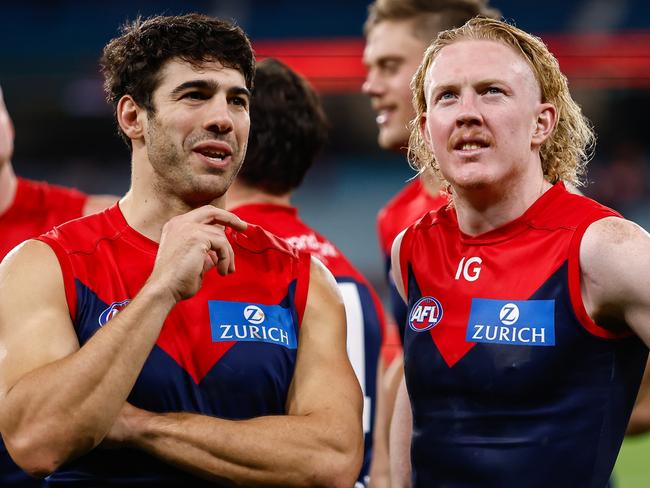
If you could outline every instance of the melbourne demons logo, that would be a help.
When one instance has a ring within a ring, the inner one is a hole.
[[[130,303],[130,299],[129,299],[118,302],[114,302],[106,309],[100,314],[98,321],[100,327],[106,324],[110,320],[119,312],[123,309]]]
[[[411,310],[409,317],[409,325],[412,330],[416,332],[421,332],[429,330],[439,323],[443,315],[443,311],[442,306],[438,300],[432,297],[424,297],[418,300]]]

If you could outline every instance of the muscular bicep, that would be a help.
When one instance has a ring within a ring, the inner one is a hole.
[[[0,266],[0,395],[4,396],[25,374],[68,355],[77,350],[79,345],[73,329],[66,301],[62,275],[59,264],[52,250],[45,244],[39,241],[28,241],[8,255]]]
[[[298,353],[296,368],[288,399],[288,414],[307,415],[322,412],[339,412],[344,423],[352,422],[361,426],[361,417],[362,401],[360,389],[346,352],[346,323],[344,305],[334,279],[321,263],[312,258],[308,295],[300,333]]]
[[[599,325],[611,328],[623,323],[628,325],[643,339],[646,344],[650,344],[650,235],[638,225],[620,218],[611,217],[600,220],[592,224],[585,233],[580,248],[581,288],[585,308],[592,319]]]
[[[393,242],[391,252],[391,272],[392,278],[399,293],[403,300],[406,302],[407,298],[403,283],[401,266],[400,261],[400,251],[402,240],[406,230],[403,230],[395,239]]]

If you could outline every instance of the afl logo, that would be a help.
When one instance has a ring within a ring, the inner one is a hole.
[[[244,316],[247,321],[252,324],[257,325],[263,322],[265,318],[265,315],[263,311],[260,307],[253,305],[248,305],[244,310]]]
[[[116,315],[120,311],[126,307],[130,303],[130,299],[119,302],[114,302],[106,309],[100,314],[98,322],[100,327],[104,325]]]
[[[416,332],[421,332],[429,330],[439,323],[443,315],[443,310],[439,301],[432,297],[424,297],[418,300],[411,310],[409,317],[409,327]]]

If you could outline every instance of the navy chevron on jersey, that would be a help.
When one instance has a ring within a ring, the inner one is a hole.
[[[177,304],[168,315],[155,346],[147,359],[128,399],[135,406],[154,412],[193,412],[228,419],[246,419],[259,416],[284,414],[288,392],[295,368],[299,327],[305,307],[309,276],[310,259],[308,254],[299,252],[257,226],[251,225],[242,233],[226,230],[237,259],[237,271],[224,277],[213,269],[205,274],[201,288],[196,295]],[[76,333],[82,346],[138,293],[151,272],[158,248],[157,244],[130,228],[116,204],[104,212],[68,223],[39,238],[54,249],[62,269],[68,305]],[[47,479],[50,486],[201,486],[204,482],[141,451],[126,449],[112,450],[98,448],[63,467]]]
[[[384,333],[384,314],[379,298],[370,284],[333,243],[309,227],[300,219],[296,208],[287,206],[271,204],[248,204],[230,210],[243,220],[259,225],[276,235],[283,238],[298,249],[310,252],[321,261],[332,273],[337,281],[344,300],[346,309],[348,338],[347,343],[349,357],[364,394],[364,413],[363,417],[365,440],[364,461],[359,479],[362,484],[368,473],[372,452],[372,441],[376,399],[376,381],[378,357]]]
[[[475,237],[464,235],[459,229],[454,209],[446,208],[431,213],[405,232],[400,251],[400,264],[410,312],[405,337],[405,374],[414,417],[412,449],[414,487],[600,487],[606,486],[619,449],[640,382],[647,355],[646,346],[627,328],[614,330],[601,327],[590,319],[581,300],[579,247],[584,232],[593,221],[619,214],[586,198],[568,193],[561,182],[542,195],[521,217],[497,229]]]

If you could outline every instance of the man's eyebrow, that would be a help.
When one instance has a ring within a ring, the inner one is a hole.
[[[182,83],[173,89],[170,94],[174,96],[178,95],[184,91],[190,89],[201,89],[206,91],[217,92],[220,86],[218,82],[211,80],[204,80],[200,79],[198,80],[190,80]],[[251,97],[251,93],[247,88],[239,86],[235,86],[227,91],[232,94],[242,94]]]
[[[177,95],[184,91],[188,89],[194,88],[198,88],[206,90],[215,91],[218,89],[219,85],[218,83],[210,80],[190,80],[180,84],[173,89],[170,94],[173,96]]]
[[[249,99],[251,96],[251,92],[247,88],[239,86],[236,86],[228,90],[229,94],[234,95],[246,95]]]

